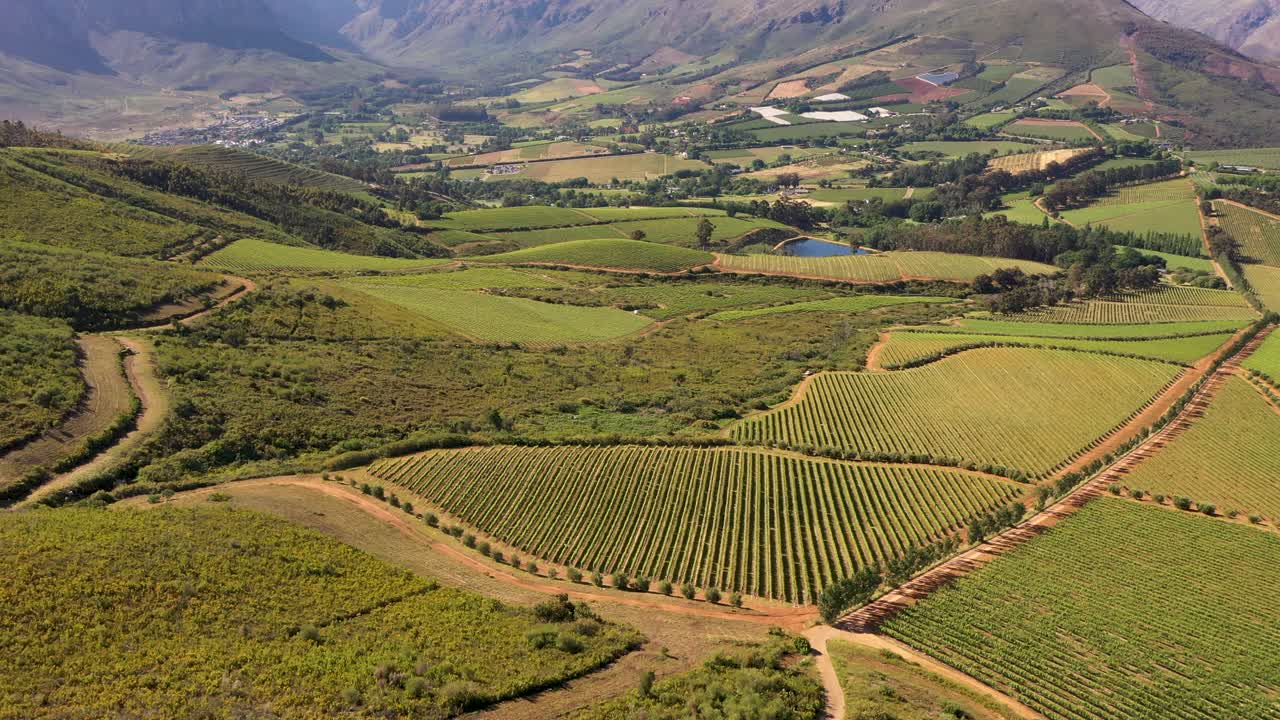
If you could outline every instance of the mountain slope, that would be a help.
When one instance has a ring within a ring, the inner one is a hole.
[[[1253,58],[1271,61],[1280,60],[1280,0],[1219,0],[1213,3],[1200,0],[1131,0],[1133,5],[1154,18],[1201,32]]]

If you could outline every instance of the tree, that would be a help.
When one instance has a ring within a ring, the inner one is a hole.
[[[866,603],[882,582],[882,576],[878,567],[862,568],[851,577],[833,583],[819,593],[818,606],[824,622],[832,624],[848,609]]]
[[[705,592],[705,598],[709,603],[718,604],[721,598],[721,594],[717,587],[712,586],[707,588]]]
[[[630,239],[637,241],[643,241],[646,239],[647,235],[644,230],[637,229],[630,233]]]
[[[604,579],[602,574],[597,571],[593,571],[591,578],[592,584],[598,587],[603,587],[604,583]]]
[[[715,227],[705,216],[698,224],[696,230],[696,238],[698,246],[704,248],[710,246]]]
[[[686,599],[693,600],[696,594],[696,588],[692,583],[686,582],[681,587],[681,593]]]
[[[612,575],[612,583],[615,588],[619,590],[627,590],[630,585],[630,579],[626,573],[615,571]]]

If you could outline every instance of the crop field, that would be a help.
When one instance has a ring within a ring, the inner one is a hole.
[[[1016,549],[907,610],[883,627],[888,634],[1018,699],[1053,720],[1108,720],[1128,718],[1263,720],[1277,715],[1273,688],[1280,686],[1280,669],[1274,661],[1280,642],[1280,626],[1267,620],[1280,615],[1280,601],[1273,590],[1280,581],[1280,536],[1244,527],[1104,497],[1092,503],[1044,535]]]
[[[579,211],[599,221],[611,222],[615,223],[632,221],[657,220],[668,218],[685,218],[694,217],[723,218],[728,219],[724,211],[712,209],[681,207],[603,207],[599,208],[583,208]]]
[[[942,155],[949,159],[963,157],[974,153],[983,154],[994,153],[998,155],[1006,155],[1034,150],[1036,146],[1014,141],[1000,140],[993,141],[919,141],[905,144],[900,149],[907,152],[916,153],[934,153]]]
[[[283,272],[347,272],[370,271],[412,271],[429,269],[449,262],[441,259],[409,259],[356,255],[313,248],[291,246],[251,239],[238,240],[200,260],[199,267],[222,269],[234,272],[278,271]]]
[[[1274,384],[1280,384],[1280,333],[1272,332],[1255,352],[1245,359],[1242,364],[1245,369],[1259,372],[1269,377]]]
[[[717,266],[727,271],[751,273],[796,275],[853,282],[892,282],[907,278],[934,278],[967,281],[1000,268],[1017,267],[1029,273],[1057,273],[1057,268],[1035,262],[1002,258],[993,258],[935,252],[887,252],[874,254],[826,257],[799,257],[760,254],[740,255],[717,254]]]
[[[356,193],[367,193],[369,188],[366,184],[351,178],[294,164],[242,150],[210,145],[195,146],[153,147],[137,145],[120,145],[112,147],[132,156],[146,159],[171,161],[233,172],[255,181],[291,185],[299,185],[333,192]]]
[[[814,593],[832,580],[938,538],[1021,493],[1015,484],[948,469],[845,463],[753,450],[610,446],[496,447],[436,452],[378,463],[369,472],[412,490],[467,523],[521,551],[561,565],[605,573],[622,572],[794,602],[812,602]]]
[[[998,215],[1003,215],[1011,222],[1017,222],[1025,224],[1041,225],[1047,215],[1034,205],[1034,200],[1025,192],[1005,194],[1002,198],[1003,209],[988,212],[983,214],[984,219]],[[1057,222],[1050,218],[1050,224]]]
[[[907,188],[857,187],[847,187],[845,188],[816,188],[808,195],[806,199],[822,202],[840,203],[878,198],[887,201],[905,199]],[[911,195],[915,198],[921,198],[931,194],[934,188],[916,188]]]
[[[1115,302],[1094,300],[1050,307],[1033,309],[1020,314],[1006,317],[1033,322],[1054,322],[1074,324],[1117,324],[1154,323],[1177,323],[1190,321],[1233,320],[1246,322],[1256,317],[1256,312],[1245,306],[1184,305],[1134,302]]]
[[[798,302],[830,296],[828,291],[814,288],[794,288],[785,286],[744,282],[666,282],[650,285],[617,285],[612,281],[606,285],[589,288],[585,293],[581,288],[568,288],[552,292],[540,291],[531,294],[537,299],[575,304],[599,303],[628,310],[639,309],[643,314],[658,320],[735,308]]]
[[[1141,234],[1156,232],[1199,236],[1201,229],[1192,182],[1185,178],[1176,179],[1141,185],[1123,187],[1086,207],[1064,211],[1060,215],[1068,222],[1077,226],[1091,225],[1104,226],[1119,232],[1131,231]]]
[[[1040,323],[982,318],[962,318],[953,325],[928,326],[930,332],[953,332],[967,334],[1031,336],[1046,338],[1107,339],[1151,339],[1234,332],[1248,324],[1249,320],[1222,320],[1151,324],[1109,325],[1054,323]]]
[[[470,262],[519,264],[532,263],[640,270],[659,272],[677,272],[709,264],[715,258],[708,252],[682,247],[619,238],[578,240],[538,246],[501,254],[469,258]]]
[[[965,124],[985,130],[989,130],[1008,122],[1015,118],[1017,114],[1010,112],[988,112],[972,117],[965,121]]]
[[[612,308],[550,304],[522,298],[426,287],[363,284],[358,286],[361,292],[402,307],[448,327],[464,337],[479,341],[510,343],[527,343],[535,345],[603,341],[634,333],[652,324],[650,318]]]
[[[1038,477],[1077,457],[1146,404],[1181,372],[1168,363],[1057,350],[983,347],[921,367],[889,373],[824,373],[816,375],[798,401],[741,421],[730,432],[735,439],[752,443],[780,441],[799,446],[839,448],[870,456],[929,456],[947,464],[971,463],[1002,466]],[[1045,407],[1056,408],[1055,413],[1043,413]]]
[[[76,406],[86,389],[78,367],[78,358],[71,328],[61,320],[38,318],[0,310],[0,449],[5,449],[15,442],[38,434],[58,424],[64,415]]]
[[[1061,163],[1082,153],[1087,152],[1087,148],[1066,148],[1039,152],[1006,155],[995,158],[989,163],[989,167],[994,170],[1002,170],[1014,174],[1043,170],[1051,163]]]
[[[1127,475],[1124,482],[1128,487],[1172,496],[1186,496],[1198,503],[1212,503],[1222,515],[1232,510],[1247,514],[1258,514],[1272,521],[1280,520],[1280,487],[1275,480],[1280,474],[1280,457],[1274,450],[1280,446],[1280,413],[1242,377],[1229,377],[1203,414],[1159,452],[1146,459]]]
[[[1203,257],[1193,257],[1168,253],[1136,247],[1134,249],[1146,255],[1153,255],[1164,259],[1168,269],[1185,268],[1210,273],[1214,273],[1213,263],[1208,259]],[[1125,246],[1116,246],[1118,249]]]
[[[1184,158],[1199,165],[1208,165],[1215,162],[1220,164],[1258,167],[1273,170],[1280,170],[1280,146],[1271,148],[1260,148],[1225,150],[1205,150],[1189,151],[1182,154]]]
[[[613,180],[648,180],[675,173],[679,170],[701,170],[711,167],[705,163],[657,153],[634,153],[614,156],[578,158],[527,163],[520,172],[506,175],[481,175],[487,179],[499,180],[520,179],[532,179],[550,183],[561,182],[584,177],[594,183],[609,183]]]
[[[0,717],[18,719],[56,714],[79,717],[232,717],[236,707],[270,707],[274,717],[309,718],[366,714],[444,718],[456,714],[461,691],[479,706],[522,695],[598,668],[626,653],[638,638],[632,630],[601,622],[591,635],[576,633],[572,623],[558,623],[552,630],[578,637],[579,653],[532,646],[524,634],[541,625],[534,612],[424,580],[324,536],[263,515],[207,505],[203,508],[7,514],[0,524],[0,543],[8,552],[0,618],[7,635],[6,671],[0,679]],[[389,673],[403,674],[403,682],[378,682]]]
[[[1280,311],[1280,268],[1260,265],[1248,264],[1240,266],[1250,287],[1257,295],[1265,307],[1270,310]]]
[[[451,167],[488,166],[498,164],[518,163],[530,160],[541,160],[573,158],[607,154],[608,150],[603,146],[568,141],[540,143],[485,153],[450,158],[446,164]]]
[[[1000,345],[1042,347],[1060,349],[1071,349],[1149,358],[1189,365],[1219,348],[1231,337],[1230,333],[1147,340],[1098,340],[1051,338],[1010,335],[987,335],[906,331],[892,332],[879,355],[880,366],[886,369],[895,369],[935,359],[944,354],[953,354],[961,350]]]
[[[695,217],[672,216],[653,220],[626,220],[604,225],[592,225],[568,228],[553,228],[488,234],[491,238],[512,243],[526,248],[572,240],[582,240],[608,238],[628,238],[637,231],[645,233],[645,241],[688,247],[695,246],[697,228],[703,218]],[[773,221],[761,219],[720,216],[708,216],[707,220],[713,224],[711,239],[712,244],[723,244],[737,239],[753,231],[764,229],[785,230],[797,235],[797,232]]]
[[[728,310],[709,316],[714,320],[729,321],[769,315],[800,312],[829,312],[852,313],[863,312],[882,307],[918,303],[937,303],[941,304],[957,302],[954,298],[917,296],[862,295],[796,303],[749,310]]]
[[[598,222],[597,219],[579,210],[547,206],[523,206],[470,210],[448,213],[441,219],[428,222],[435,227],[472,232],[482,232],[512,229],[549,228],[564,226],[582,225]]]
[[[542,288],[562,287],[565,283],[554,278],[537,272],[501,267],[469,267],[458,270],[445,270],[421,274],[402,274],[383,276],[357,277],[346,282],[353,287],[366,285],[408,287],[421,287],[448,290],[476,290],[499,289]]]
[[[1072,121],[1064,121],[1032,120],[1022,119],[1003,127],[1003,131],[1011,135],[1040,138],[1069,142],[1096,140],[1094,134],[1083,124]]]
[[[746,166],[758,159],[766,163],[775,163],[785,156],[797,159],[830,152],[830,150],[819,148],[808,148],[784,146],[768,146],[767,147],[736,149],[714,150],[704,153],[715,163],[731,163]]]
[[[1274,267],[1280,265],[1280,222],[1261,213],[1223,202],[1216,202],[1215,207],[1220,223],[1227,232],[1241,244],[1243,255],[1253,262]]]

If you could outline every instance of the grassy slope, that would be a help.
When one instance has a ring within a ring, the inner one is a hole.
[[[709,264],[713,258],[708,252],[647,242],[622,239],[587,239],[539,246],[502,254],[471,258],[472,262],[501,263],[543,263],[665,272],[675,272]]]
[[[85,388],[77,367],[77,355],[70,327],[61,321],[30,317],[0,310],[0,448],[8,447],[13,442],[35,435],[57,424],[79,401]]]

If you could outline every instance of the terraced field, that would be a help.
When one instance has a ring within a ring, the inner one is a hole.
[[[716,259],[718,268],[732,272],[791,275],[866,283],[886,283],[908,278],[931,278],[969,281],[978,275],[985,274],[1001,268],[1018,267],[1029,273],[1051,273],[1059,270],[1051,266],[1029,261],[934,252],[887,252],[874,254],[827,257],[798,257],[759,254],[745,255],[717,254]]]
[[[1198,503],[1214,504],[1220,514],[1234,510],[1246,514],[1258,514],[1273,521],[1280,518],[1280,456],[1275,451],[1280,445],[1280,412],[1243,378],[1231,377],[1226,380],[1203,414],[1159,452],[1144,460],[1125,479],[1126,486],[1171,496],[1186,496]]]
[[[1125,718],[1270,720],[1277,716],[1273,689],[1280,686],[1280,666],[1275,661],[1280,643],[1280,626],[1269,619],[1280,616],[1280,537],[1271,533],[1106,497],[1091,503],[1044,535],[1012,551],[903,612],[884,626],[884,632],[1026,703],[1052,720],[1111,720]]]
[[[447,260],[392,258],[356,255],[313,248],[291,246],[251,239],[242,239],[203,258],[197,266],[247,273],[263,271],[302,272],[415,271],[447,264]]]
[[[1240,243],[1243,255],[1253,262],[1270,266],[1280,266],[1280,222],[1258,212],[1225,202],[1214,202],[1220,225]]]
[[[1085,207],[1062,212],[1061,217],[1071,224],[1081,227],[1087,225],[1104,226],[1116,231],[1141,233],[1154,232],[1199,236],[1201,229],[1193,185],[1188,178],[1177,178],[1154,183],[1123,187]]]
[[[652,324],[652,320],[644,316],[606,307],[585,307],[545,303],[527,299],[420,286],[404,286],[377,284],[356,285],[361,292],[402,307],[448,327],[465,337],[480,341],[542,345],[561,343],[591,342],[608,340],[637,332]]]
[[[928,458],[939,463],[959,466],[968,463],[998,466],[1040,477],[1078,456],[1144,406],[1179,374],[1178,367],[1165,363],[1060,350],[1008,348],[979,348],[918,368],[890,373],[824,373],[814,376],[797,401],[741,421],[729,430],[733,438],[748,443],[784,442],[791,445],[833,448],[853,452],[865,458]]]
[[[918,296],[862,295],[796,303],[748,310],[731,310],[720,312],[709,317],[714,320],[729,321],[769,315],[799,312],[835,312],[856,313],[889,306],[920,303],[951,303],[956,302],[955,298]]]
[[[532,448],[498,446],[427,454],[379,462],[369,472],[417,492],[439,507],[518,550],[561,565],[610,574],[616,571],[796,602],[812,602],[814,593],[832,580],[938,538],[1021,493],[1015,484],[949,469],[843,463],[740,448],[602,447],[571,446]]]
[[[657,272],[677,272],[710,264],[713,259],[711,254],[703,251],[648,242],[620,239],[587,239],[539,246],[501,254],[469,258],[470,263],[507,263],[514,264],[531,263],[581,266]]]
[[[1231,337],[1230,333],[1150,340],[1087,340],[1008,335],[988,335],[907,331],[897,331],[890,334],[879,355],[879,367],[892,370],[921,364],[963,351],[981,347],[1004,346],[1021,346],[1079,350],[1148,358],[1189,365],[1220,347]]]

